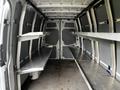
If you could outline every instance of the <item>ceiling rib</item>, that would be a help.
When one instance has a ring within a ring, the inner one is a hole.
[[[68,16],[70,17],[66,16],[61,17],[63,16],[55,16],[53,17],[48,17],[51,19],[74,19],[74,16]]]
[[[50,4],[48,5],[37,5],[38,8],[85,8],[89,5],[69,5],[57,4]]]
[[[51,15],[49,14],[46,16],[51,17],[75,17],[77,15],[68,15],[70,14],[64,15],[56,15],[58,14]]]
[[[69,11],[66,10],[62,11],[43,11],[43,13],[80,13],[80,11]]]
[[[58,18],[56,17],[62,18],[62,17],[66,18],[69,17],[67,18],[71,17],[69,18],[77,16],[83,9],[87,8],[87,7],[91,1],[94,1],[92,0],[32,0],[36,5],[36,7],[40,9],[42,12],[44,14],[48,17],[54,17]]]

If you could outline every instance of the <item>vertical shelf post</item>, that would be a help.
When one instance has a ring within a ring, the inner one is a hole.
[[[114,24],[113,17],[110,4],[110,0],[104,0],[107,14],[109,23],[109,32],[114,33]],[[112,65],[112,76],[115,77],[116,75],[116,64],[117,62],[116,57],[115,46],[115,42],[113,41],[110,46],[111,46],[111,51]]]
[[[87,16],[90,27],[90,32],[93,32],[92,21],[91,20],[90,13],[91,12],[87,11]],[[91,40],[91,44],[92,52],[92,60],[94,60],[95,54],[94,42],[95,41]]]
[[[95,57],[94,57],[97,63],[99,64],[100,60],[99,59],[99,45],[98,41],[95,41],[95,52],[94,50],[95,54]],[[95,13],[93,8],[90,9],[93,22],[94,28],[94,32],[97,32],[98,26],[97,28],[97,23]]]
[[[32,46],[33,40],[30,40],[29,53],[29,59],[32,60]],[[32,26],[31,32],[34,32],[34,29],[37,16],[37,13],[35,13],[33,21]]]
[[[81,50],[80,55],[81,53],[80,58],[81,61],[84,53],[84,47],[83,38],[82,36],[80,40],[81,42]],[[82,32],[82,29],[80,19],[78,17],[77,21],[78,19],[78,24],[80,27],[80,32]]]
[[[21,15],[19,26],[19,35],[22,35],[23,29],[23,25],[26,12],[27,4],[26,2],[25,5],[24,4],[23,9]],[[18,41],[17,50],[17,59],[16,57],[17,61],[17,70],[21,69],[20,68],[20,61],[21,47],[21,41]],[[18,90],[21,90],[21,79],[20,74],[17,74],[17,82],[18,88],[17,86]]]

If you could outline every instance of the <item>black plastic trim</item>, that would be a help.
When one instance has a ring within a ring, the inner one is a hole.
[[[0,67],[4,66],[5,64],[4,60],[3,59],[3,45],[0,45]]]
[[[46,14],[43,14],[41,10],[34,5],[33,2],[29,1],[31,0],[26,0],[28,4],[29,4],[37,11],[45,18],[48,18],[44,15]]]
[[[100,0],[102,1],[99,0],[95,0],[91,2],[88,7],[82,10],[83,11],[79,13],[75,18],[79,18],[80,17],[88,10],[95,5],[98,1],[100,1],[98,4],[97,5],[104,2],[103,1],[104,0]]]

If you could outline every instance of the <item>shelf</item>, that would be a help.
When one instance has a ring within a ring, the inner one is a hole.
[[[83,33],[76,33],[79,37],[83,37],[88,39],[97,40],[97,41],[102,40],[114,41],[118,41],[119,43],[120,39],[120,33],[100,33],[102,32],[97,33],[93,33],[89,32],[90,33],[86,32],[81,32]]]
[[[17,40],[22,41],[29,41],[27,40],[37,39],[44,36],[43,32],[29,32],[31,33],[27,33],[22,35],[17,36],[20,38]]]
[[[22,69],[18,70],[18,74],[23,74],[35,72],[39,71],[43,71],[46,64],[51,53],[52,49],[53,48],[43,48],[41,51],[41,55],[38,56],[33,58],[31,61],[24,66],[20,68]]]

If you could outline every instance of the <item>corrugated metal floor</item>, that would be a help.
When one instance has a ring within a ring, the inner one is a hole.
[[[31,82],[28,90],[88,90],[87,86],[80,73],[74,61],[65,61],[61,60],[63,61],[49,61],[47,65],[46,66],[45,71],[42,72],[39,79]]]

